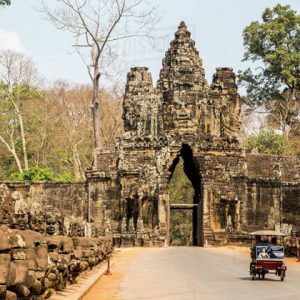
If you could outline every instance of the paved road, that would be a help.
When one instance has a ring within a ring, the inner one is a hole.
[[[140,252],[129,260],[122,268],[122,277],[118,294],[118,298],[127,300],[142,299],[161,300],[174,299],[183,300],[187,299],[224,300],[251,300],[274,299],[287,300],[300,300],[300,266],[295,263],[288,265],[287,277],[284,282],[279,281],[279,277],[272,275],[266,275],[266,280],[258,280],[252,281],[248,273],[249,263],[249,258],[247,254],[233,249],[223,248],[174,247],[170,248],[158,249],[146,249]],[[119,267],[116,265],[116,272]]]

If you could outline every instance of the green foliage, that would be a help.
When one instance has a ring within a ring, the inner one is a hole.
[[[193,230],[192,226],[193,222],[192,215],[192,210],[186,210],[188,209],[184,210],[172,210],[171,213],[171,217],[170,221],[171,225],[171,232],[170,230],[171,238],[171,245],[174,246],[192,246],[192,230]]]
[[[270,99],[280,99],[281,94],[284,89],[295,90],[300,90],[300,72],[299,68],[300,62],[300,16],[287,5],[283,6],[279,4],[272,9],[268,8],[263,12],[262,18],[262,22],[253,22],[243,30],[244,47],[245,45],[244,61],[250,61],[256,63],[256,69],[255,73],[249,69],[243,72],[239,71],[239,84],[246,87],[248,96],[254,101],[262,101]]]
[[[92,90],[89,86],[81,85],[71,85],[67,83],[53,84],[50,89],[46,90],[39,86],[39,78],[34,78],[33,84],[29,85],[26,80],[9,85],[5,82],[0,80],[0,134],[15,151],[21,163],[23,169],[25,169],[23,149],[22,145],[20,121],[14,103],[17,105],[23,119],[24,133],[26,140],[26,149],[29,167],[36,166],[50,170],[55,176],[46,177],[45,180],[63,181],[79,181],[84,180],[84,171],[91,165],[93,149],[93,134],[92,121],[89,108]],[[121,123],[121,101],[116,102],[113,109],[111,99],[118,99],[110,92],[105,92],[109,100],[102,102],[103,115],[106,119],[102,122],[105,141],[108,145],[114,143],[114,137],[122,131],[122,125],[116,132],[116,122]],[[16,173],[10,177],[10,175],[19,169],[15,158],[7,145],[0,141],[0,180],[6,180],[10,178],[16,180],[30,180],[31,176]],[[38,176],[32,180],[44,180]],[[112,119],[111,115],[112,111],[114,115]]]
[[[256,136],[251,136],[245,141],[244,145],[246,149],[247,152],[257,151],[258,153],[265,154],[287,155],[290,154],[291,148],[289,143],[284,136],[280,135],[277,135],[275,132],[271,131],[262,131]]]
[[[174,246],[187,246],[192,245],[192,228],[193,224],[192,215],[192,210],[171,210],[171,228],[170,232],[171,236],[171,244]],[[168,189],[170,197],[170,203],[193,203],[194,190],[191,183],[185,174],[183,168],[183,161],[181,158],[177,165],[169,184]]]
[[[0,6],[9,5],[11,4],[11,1],[9,0],[0,0]]]
[[[74,182],[75,180],[73,173],[69,171],[64,171],[60,176],[56,178],[56,181],[61,182]]]
[[[45,169],[37,167],[33,167],[26,170],[21,173],[17,172],[12,173],[9,177],[9,179],[17,181],[46,181],[63,182],[67,182],[74,181],[74,179],[71,173],[69,172],[65,172],[62,176],[58,176],[48,169]]]

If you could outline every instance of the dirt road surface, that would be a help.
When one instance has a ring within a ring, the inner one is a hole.
[[[87,294],[82,300],[140,300],[144,299],[159,300],[175,299],[182,300],[198,299],[211,300],[278,300],[300,300],[300,264],[288,259],[288,267],[286,280],[282,283],[276,275],[267,274],[265,280],[258,280],[252,281],[249,275],[249,249],[235,247],[227,248],[171,247],[169,248],[140,248],[126,249],[116,253],[115,263],[112,268],[112,276],[103,276]]]

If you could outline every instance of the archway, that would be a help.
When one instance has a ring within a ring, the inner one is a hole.
[[[170,202],[169,221],[169,227],[170,245],[177,246],[203,246],[202,219],[202,208],[201,185],[201,176],[197,160],[193,157],[193,152],[190,146],[186,144],[182,144],[182,148],[169,169],[170,178],[169,179],[168,189]]]

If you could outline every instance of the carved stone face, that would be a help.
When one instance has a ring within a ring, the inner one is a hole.
[[[193,118],[195,113],[195,105],[192,103],[187,103],[183,101],[179,100],[175,100],[177,101],[174,101],[174,108],[173,112],[175,119],[180,120],[185,120]]]
[[[43,211],[41,207],[38,203],[34,203],[31,208],[29,218],[29,228],[34,231],[41,232],[39,233],[44,233],[45,231],[45,224],[44,215]]]
[[[9,195],[9,191],[8,187],[4,184],[0,184],[0,203],[3,203],[8,196]]]
[[[14,214],[13,221],[13,228],[17,229],[24,230],[28,229],[29,218],[28,217],[28,213],[24,211],[19,211],[18,213]]]
[[[7,205],[2,205],[2,207],[0,207],[0,224],[6,225],[10,224],[11,219],[12,215],[12,208],[10,207],[6,204]]]
[[[45,224],[43,215],[30,215],[29,226],[30,229],[34,231],[41,232],[39,233],[44,233],[45,231]]]
[[[163,107],[164,115],[164,121],[166,124],[167,128],[178,129],[182,131],[189,131],[193,128],[197,128],[198,121],[196,117],[197,112],[197,108],[195,99],[195,95],[178,95],[169,102],[164,103]]]
[[[59,233],[59,224],[54,214],[49,213],[45,215],[46,227],[46,233],[49,235],[58,235]]]
[[[18,196],[20,195],[17,191],[18,199],[15,204],[15,210],[13,218],[13,228],[23,230],[28,229],[29,222],[28,209],[27,205],[26,204],[23,200],[23,199]]]
[[[45,210],[46,211],[45,216],[46,230],[46,234],[51,235],[59,235],[60,233],[60,228],[59,219],[61,216],[61,215],[58,209],[54,208],[52,205],[48,205]]]

